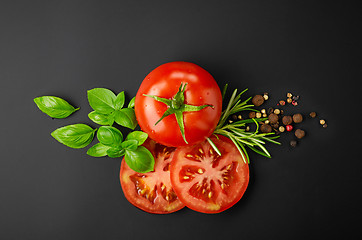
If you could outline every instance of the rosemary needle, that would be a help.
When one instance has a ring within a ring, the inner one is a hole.
[[[226,123],[226,120],[232,115],[239,112],[246,111],[257,111],[253,107],[255,106],[247,103],[250,101],[251,97],[243,101],[240,100],[242,94],[249,89],[246,89],[238,94],[237,88],[236,88],[231,96],[226,108],[222,113],[218,124],[213,134],[219,134],[228,137],[234,143],[241,155],[245,163],[250,163],[250,159],[247,153],[246,148],[248,148],[257,153],[266,157],[270,158],[271,156],[267,149],[264,146],[266,142],[270,142],[276,144],[281,144],[274,140],[280,136],[271,136],[275,133],[259,133],[259,126],[258,122],[266,120],[268,118],[254,118],[242,120],[230,123]],[[256,130],[253,132],[249,132],[244,129],[248,123],[256,123]],[[208,138],[210,144],[219,155],[222,155],[214,143]],[[224,100],[227,87],[225,84],[223,91],[223,100]]]

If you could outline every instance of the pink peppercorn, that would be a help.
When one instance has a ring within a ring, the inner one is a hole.
[[[286,128],[287,131],[292,131],[293,127],[292,125],[287,125]]]

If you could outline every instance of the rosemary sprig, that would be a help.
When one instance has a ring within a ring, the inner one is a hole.
[[[250,101],[251,97],[243,101],[240,100],[242,94],[246,92],[249,89],[246,89],[238,94],[236,89],[235,89],[228,103],[226,109],[222,113],[221,117],[217,126],[213,134],[219,134],[228,137],[234,143],[241,155],[245,163],[250,163],[250,159],[246,149],[247,147],[257,153],[269,158],[272,157],[268,151],[264,146],[265,142],[270,142],[276,144],[281,144],[274,140],[280,136],[271,136],[275,133],[259,133],[259,124],[258,122],[266,120],[267,118],[256,118],[242,120],[230,123],[226,123],[226,120],[233,114],[238,113],[244,111],[257,111],[252,104],[248,104],[248,101]],[[245,130],[246,124],[251,123],[256,123],[256,128],[255,132],[249,132]],[[208,140],[211,145],[219,155],[221,155],[219,151],[209,138]],[[223,100],[225,97],[226,89],[228,88],[226,84],[223,90]]]

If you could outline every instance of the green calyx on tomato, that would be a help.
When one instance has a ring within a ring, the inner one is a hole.
[[[170,99],[158,97],[158,96],[143,94],[145,96],[150,97],[157,101],[161,102],[167,105],[167,109],[162,116],[155,124],[156,125],[166,117],[170,115],[175,114],[176,119],[180,129],[183,139],[187,145],[188,143],[185,136],[185,129],[183,117],[183,113],[186,112],[192,112],[199,111],[207,107],[215,108],[213,107],[215,106],[209,104],[198,106],[187,104],[185,104],[185,98],[184,93],[186,89],[187,83],[181,83],[181,84],[177,93]]]

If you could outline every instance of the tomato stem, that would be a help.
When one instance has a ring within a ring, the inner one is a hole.
[[[181,83],[181,84],[178,91],[171,99],[163,98],[157,96],[144,94],[142,95],[144,96],[152,98],[157,101],[161,102],[167,105],[168,109],[166,110],[162,116],[155,124],[156,125],[166,117],[170,115],[175,114],[176,120],[179,126],[182,137],[186,144],[188,144],[185,134],[185,128],[183,118],[183,113],[186,112],[194,112],[199,111],[207,107],[215,108],[213,107],[215,106],[209,104],[198,106],[187,104],[185,104],[185,98],[184,93],[186,89],[187,85],[187,83]]]

